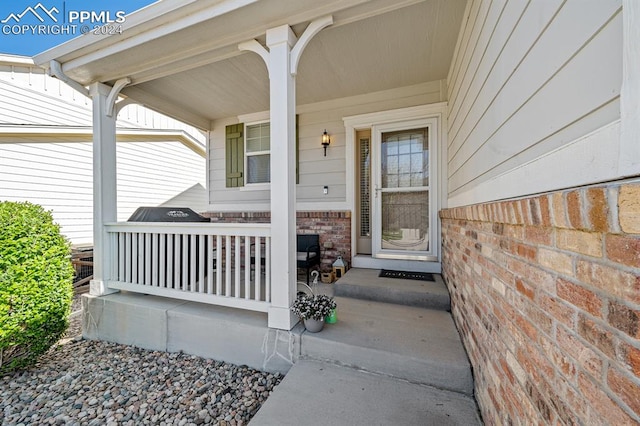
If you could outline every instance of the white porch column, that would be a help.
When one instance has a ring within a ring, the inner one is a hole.
[[[268,314],[268,325],[272,328],[290,330],[299,320],[289,311],[295,297],[297,267],[296,263],[295,152],[295,78],[290,69],[291,49],[297,40],[288,24],[266,31],[266,41],[269,48],[270,104],[271,178],[271,209],[272,243],[271,270],[272,280],[271,303]]]
[[[117,292],[106,287],[106,281],[110,278],[108,274],[111,269],[111,259],[108,235],[104,227],[104,223],[116,222],[117,218],[116,141],[116,121],[115,114],[110,114],[113,109],[109,98],[112,88],[100,83],[95,83],[90,86],[90,95],[93,101],[93,207],[94,265],[93,269],[94,277],[90,284],[90,294],[99,296]]]

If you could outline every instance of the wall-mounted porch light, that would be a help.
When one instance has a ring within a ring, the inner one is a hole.
[[[330,143],[330,139],[326,129],[325,129],[322,135],[322,141],[321,143],[324,149],[324,155],[326,158],[326,150]]]

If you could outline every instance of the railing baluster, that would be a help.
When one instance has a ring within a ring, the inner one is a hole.
[[[234,282],[235,291],[233,297],[240,298],[240,291],[241,285],[240,281],[241,265],[241,245],[239,236],[235,236],[235,248],[234,252],[235,262],[235,275],[234,273],[235,283]]]
[[[181,248],[182,236],[178,234],[174,234],[174,251],[173,255],[174,273],[174,289],[179,290],[181,287],[181,283],[180,279],[181,273]]]
[[[181,264],[182,270],[182,280],[180,288],[181,290],[186,291],[188,290],[189,280],[189,262],[188,264],[189,256],[189,235],[181,235],[182,241],[182,260]]]
[[[225,289],[224,296],[229,297],[231,296],[231,236],[225,236],[225,262],[224,266],[225,272]]]
[[[166,236],[167,240],[166,255],[167,279],[166,288],[174,288],[174,275],[173,260],[175,257],[175,251],[174,244],[175,234],[169,234]]]
[[[188,238],[190,251],[189,258],[189,280],[188,284],[184,289],[193,292],[197,292],[196,274],[197,260],[197,236],[193,235],[189,235],[185,238]]]
[[[213,269],[214,261],[214,253],[213,249],[214,235],[209,235],[205,236],[207,243],[207,265],[206,269],[207,273],[207,293],[212,295],[213,291],[213,287],[214,267]]]
[[[118,235],[118,274],[117,281],[126,281],[125,270],[125,251],[126,233],[119,232]]]
[[[254,278],[255,284],[255,300],[261,300],[261,237],[256,236],[255,239],[255,280]]]
[[[158,246],[159,242],[157,233],[151,233],[151,243],[152,247],[151,256],[151,285],[158,288],[158,263],[159,259],[158,258],[159,248]]]
[[[144,280],[144,285],[151,285],[151,254],[152,256],[151,249],[151,234],[145,232],[144,237],[145,244],[144,242],[144,265],[145,269]]]
[[[167,261],[167,251],[166,245],[167,235],[163,233],[158,235],[159,241],[159,245],[158,249],[159,253],[159,257],[158,266],[159,270],[158,279],[158,286],[166,289],[167,283],[167,277],[166,273]]]
[[[206,247],[205,236],[201,235],[196,236],[198,243],[198,288],[198,292],[203,293],[205,285],[204,278],[205,280],[205,261]]]
[[[271,266],[270,257],[271,250],[270,241],[270,236],[265,237],[265,302],[271,302],[271,283],[270,264]]]
[[[131,282],[138,285],[138,250],[139,244],[138,233],[133,233],[132,236],[132,273]]]
[[[222,236],[217,234],[216,239],[216,295],[221,295],[222,291],[222,266],[223,268],[222,259]]]
[[[245,261],[244,287],[245,293],[244,299],[249,299],[251,293],[250,289],[251,279],[251,236],[245,236],[244,239]]]

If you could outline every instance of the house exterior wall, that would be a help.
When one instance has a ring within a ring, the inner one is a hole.
[[[298,106],[297,111],[299,118],[299,182],[296,186],[297,206],[298,210],[328,211],[333,210],[348,210],[352,208],[353,200],[347,199],[347,190],[346,167],[354,167],[346,162],[345,129],[343,117],[373,112],[440,102],[445,99],[444,81],[436,81],[418,85],[345,98],[314,104]],[[264,188],[257,190],[248,186],[241,188],[225,188],[225,126],[241,122],[247,123],[251,121],[250,117],[235,117],[214,122],[210,138],[208,158],[209,204],[209,211],[269,211],[270,191]],[[325,128],[330,135],[331,143],[327,150],[327,156],[323,157],[323,149],[320,143],[322,134]],[[325,185],[329,186],[329,193],[325,196],[322,189]],[[268,112],[260,116],[268,121]]]
[[[617,178],[620,125],[620,91],[622,80],[622,1],[551,0],[538,2],[473,0],[469,3],[448,77],[449,114],[448,119],[448,180],[449,206],[458,206],[567,188]]]
[[[91,244],[93,240],[92,153],[90,130],[92,123],[91,101],[56,79],[46,76],[41,70],[25,64],[10,64],[0,60],[0,96],[3,100],[3,106],[0,110],[0,200],[33,202],[53,211],[54,220],[62,226],[62,232],[75,244]],[[126,220],[137,207],[144,205],[185,205],[200,211],[206,210],[207,202],[204,186],[206,161],[181,142],[168,140],[161,142],[117,142],[118,192],[118,220]],[[185,131],[204,144],[206,138],[196,129],[137,105],[128,105],[119,114],[118,128],[159,128]],[[2,135],[3,127],[29,126],[38,126],[39,130],[26,136]],[[89,127],[89,136],[55,135],[55,130],[77,127]],[[52,133],[47,133],[46,126],[52,127]]]
[[[459,207],[441,211],[443,230],[443,272],[452,297],[452,311],[474,369],[476,397],[486,424],[517,424],[521,422],[548,424],[638,424],[640,417],[640,180],[585,187],[514,200]]]
[[[638,322],[640,315],[640,228],[638,224],[640,181],[621,178],[640,174],[636,157],[636,171],[622,171],[620,95],[622,82],[623,12],[620,1],[552,1],[536,2],[471,0],[448,78],[449,109],[448,122],[448,209],[442,210],[443,274],[452,298],[452,311],[474,369],[477,399],[486,424],[536,423],[547,424],[637,424],[640,420],[640,338]]]

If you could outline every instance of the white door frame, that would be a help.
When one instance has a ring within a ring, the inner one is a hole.
[[[446,119],[447,101],[431,104],[350,116],[342,118],[345,125],[346,157],[347,203],[354,207],[355,197],[355,189],[357,185],[355,168],[356,148],[356,130],[372,129],[376,126],[388,124],[406,122],[416,120],[436,119],[438,123],[438,134],[434,136],[434,145],[438,146],[436,158],[437,168],[433,176],[436,181],[431,187],[435,197],[436,203],[433,207],[433,211],[436,217],[433,223],[435,233],[434,248],[432,261],[439,265],[441,260],[441,228],[437,213],[441,208],[446,208],[447,180],[446,166],[447,146],[447,124]],[[352,232],[351,241],[353,257],[357,255],[357,228],[356,224],[357,218],[352,211]]]

